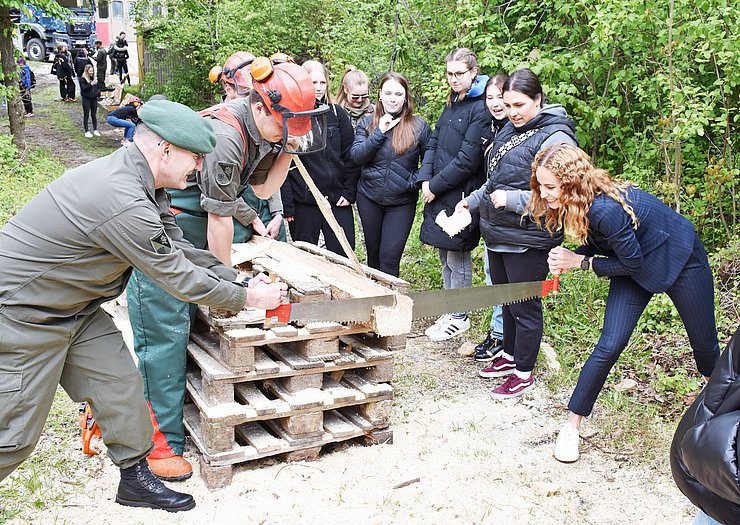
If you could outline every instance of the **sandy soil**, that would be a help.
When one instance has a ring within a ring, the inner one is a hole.
[[[494,401],[486,393],[495,382],[477,377],[478,366],[470,359],[458,356],[455,350],[462,340],[436,345],[420,335],[423,326],[418,326],[405,351],[397,353],[396,398],[392,420],[394,444],[369,447],[348,443],[325,447],[319,461],[291,463],[270,459],[236,467],[232,485],[217,491],[207,490],[197,471],[189,481],[169,486],[195,495],[197,506],[192,511],[177,514],[118,506],[113,500],[119,472],[105,455],[89,457],[74,449],[68,453],[90,477],[83,490],[70,487],[67,502],[50,509],[29,513],[12,523],[125,524],[177,523],[186,524],[329,524],[350,523],[362,524],[409,523],[440,524],[589,524],[600,525],[642,523],[673,525],[690,523],[695,510],[674,486],[665,458],[668,442],[657,464],[643,465],[609,448],[607,438],[598,435],[582,446],[582,460],[572,465],[559,464],[552,456],[553,440],[564,416],[562,410],[554,409],[568,398],[566,391],[553,398],[541,384],[531,393],[514,400]],[[28,125],[40,140],[70,150],[65,162],[74,165],[89,160],[72,141],[45,125],[43,117],[49,111],[59,110],[55,108],[37,107],[38,118]],[[114,141],[121,134],[102,125],[100,130]],[[185,456],[197,464],[197,452],[190,444]],[[67,110],[81,116],[81,108],[66,106]],[[38,75],[42,83],[56,80]]]
[[[24,516],[18,523],[70,523],[79,524],[161,523],[333,524],[353,522],[359,524],[407,523],[446,524],[611,524],[644,523],[672,525],[690,523],[694,510],[672,482],[667,464],[645,466],[631,462],[617,452],[582,444],[582,460],[572,465],[561,464],[552,457],[552,445],[563,416],[552,408],[555,402],[541,385],[523,398],[496,402],[486,394],[493,381],[476,378],[477,367],[470,358],[459,357],[454,350],[457,344],[433,344],[423,337],[412,337],[406,350],[397,354],[396,379],[397,398],[393,414],[394,444],[368,447],[346,443],[324,448],[319,461],[290,463],[269,459],[236,467],[232,485],[214,492],[206,488],[197,471],[189,481],[169,486],[194,494],[198,505],[192,511],[176,514],[118,506],[113,499],[119,472],[106,457],[85,457],[79,451],[69,451],[91,475],[85,488],[71,492],[67,502],[58,507]],[[197,451],[190,445],[185,456],[197,462]]]

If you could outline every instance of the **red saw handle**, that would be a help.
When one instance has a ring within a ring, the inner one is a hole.
[[[275,308],[270,310],[266,310],[265,315],[265,319],[266,319],[282,323],[287,323],[290,321],[291,303],[284,303]]]
[[[556,294],[559,290],[559,275],[555,275],[553,279],[549,280],[544,280],[542,283],[542,297],[547,297],[551,292]]]

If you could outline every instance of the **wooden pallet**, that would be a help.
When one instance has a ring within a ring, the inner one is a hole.
[[[402,304],[397,308],[382,312],[367,324],[313,323],[298,325],[265,326],[264,311],[244,310],[234,317],[224,317],[221,312],[200,308],[199,316],[210,330],[192,334],[188,347],[187,402],[185,408],[185,425],[201,455],[200,466],[202,478],[211,489],[230,484],[234,465],[272,456],[290,460],[316,459],[324,445],[347,440],[359,440],[366,444],[393,442],[389,422],[392,405],[393,351],[405,348],[407,330],[397,333],[400,324],[384,320],[383,315],[391,313],[401,318],[411,311]],[[252,259],[243,269],[276,273],[289,285],[291,302],[317,301],[405,292],[409,283],[370,269],[370,279],[347,268],[339,257],[311,245],[299,248],[282,243],[258,241],[236,246],[236,260]],[[390,333],[383,333],[384,327],[391,327]]]

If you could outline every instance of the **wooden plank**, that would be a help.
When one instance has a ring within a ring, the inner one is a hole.
[[[225,338],[214,331],[210,331],[205,333],[191,333],[190,339],[230,370],[237,372],[249,372],[254,366],[254,346],[249,346],[242,342],[237,338]]]
[[[309,361],[299,354],[293,349],[285,345],[271,345],[266,346],[268,352],[276,356],[294,370],[324,368],[325,364],[321,361]]]
[[[255,355],[254,353],[255,360],[254,369],[257,374],[260,375],[275,373],[280,371],[287,372],[291,370],[287,365],[275,361],[268,356],[259,348],[255,348]]]
[[[342,383],[347,384],[357,389],[369,398],[385,395],[392,394],[393,390],[391,385],[383,383],[377,384],[367,381],[358,375],[353,373],[345,373],[342,379]]]
[[[284,430],[276,420],[268,420],[263,423],[280,438],[286,441],[294,450],[305,449],[309,447],[319,447],[334,440],[332,435],[326,432],[321,431],[314,435],[300,436],[302,435],[293,436]]]
[[[278,453],[282,450],[288,447],[288,443],[284,440],[274,436],[266,430],[257,422],[239,425],[236,429],[238,434],[261,454],[268,453]]]
[[[368,345],[368,340],[359,336],[350,335],[352,336],[340,336],[340,342],[352,348],[352,352],[360,356],[369,362],[391,358],[394,357],[392,353],[386,350],[372,347]]]
[[[324,406],[324,400],[321,390],[317,389],[306,389],[300,392],[294,393],[290,393],[285,390],[273,380],[264,380],[264,386],[279,398],[289,404],[291,410],[297,410]]]
[[[342,385],[327,374],[324,378],[324,382],[322,390],[332,399],[331,403],[333,404],[342,403],[350,401],[357,401],[365,398],[364,396],[358,397],[356,390]]]
[[[324,430],[329,433],[335,438],[345,438],[356,434],[356,433],[359,428],[338,412],[332,410],[324,413],[324,418],[323,422]]]
[[[274,403],[270,400],[258,389],[254,383],[239,383],[234,386],[235,394],[237,395],[251,407],[255,410],[258,415],[276,414],[277,408]]]
[[[187,348],[190,355],[201,370],[201,372],[212,380],[233,378],[234,374],[228,369],[196,344],[192,342],[189,342]]]

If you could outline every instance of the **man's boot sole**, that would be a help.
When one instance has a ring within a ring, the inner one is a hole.
[[[190,504],[184,506],[178,507],[167,507],[161,506],[151,503],[142,501],[138,501],[126,500],[117,496],[115,500],[118,504],[125,506],[145,508],[150,508],[160,510],[164,510],[170,512],[174,512],[187,511],[193,509],[196,505],[195,500]]]
[[[164,481],[175,482],[184,481],[192,477],[192,472],[185,474],[177,476],[164,476],[156,474],[152,471],[153,474],[159,479]]]

